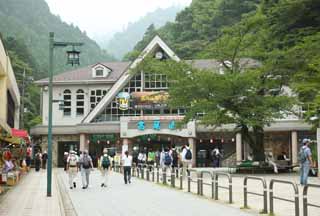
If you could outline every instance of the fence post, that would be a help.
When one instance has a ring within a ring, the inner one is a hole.
[[[166,175],[166,168],[164,168],[162,169],[163,179],[163,184],[167,184]]]
[[[157,167],[157,183],[159,183],[159,167]]]
[[[182,191],[183,187],[183,174],[182,173],[183,171],[180,167],[180,188]]]
[[[248,178],[247,175],[244,179],[244,208],[248,208],[247,201],[247,182]]]
[[[229,203],[231,204],[233,202],[232,193],[232,177],[230,176],[228,176],[229,180]]]
[[[152,180],[154,183],[155,179],[155,170],[153,165],[152,167]]]
[[[192,172],[188,172],[187,174],[188,178],[188,192],[192,191],[191,190],[191,174],[190,173]]]
[[[172,167],[171,172],[171,186],[174,187],[175,187],[175,169],[176,168]]]
[[[148,166],[146,172],[146,178],[148,182],[150,179],[150,171]]]
[[[218,176],[219,175],[215,174],[215,200],[218,200]]]

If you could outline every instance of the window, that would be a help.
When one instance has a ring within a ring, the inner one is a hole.
[[[95,89],[96,90],[91,90],[90,97],[90,110],[92,110],[100,101],[107,93],[107,90]]]
[[[102,77],[103,75],[103,69],[96,69],[96,77]]]
[[[77,90],[76,95],[76,100],[77,98],[76,105],[76,115],[79,116],[83,115],[84,113],[84,104],[85,98],[84,91],[82,89],[78,89],[80,90]]]
[[[145,73],[144,76],[144,86],[145,90],[149,90],[156,91],[168,89],[168,83],[167,76],[162,74],[151,74]]]
[[[69,89],[65,89],[67,90],[64,90],[63,95],[64,104],[63,113],[64,116],[71,116],[71,91]]]

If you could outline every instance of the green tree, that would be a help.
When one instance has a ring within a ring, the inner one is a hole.
[[[185,62],[164,61],[160,61],[150,58],[143,62],[138,69],[155,73],[160,71],[168,75],[169,80],[173,80],[169,90],[169,105],[174,108],[185,107],[187,111],[184,121],[187,122],[194,119],[199,120],[201,124],[210,125],[217,127],[227,124],[235,124],[235,129],[241,132],[245,141],[249,144],[253,151],[255,160],[264,161],[264,127],[268,125],[278,118],[283,118],[291,111],[292,105],[292,98],[287,95],[283,92],[283,84],[282,79],[272,69],[267,60],[264,64],[248,58],[244,58],[246,54],[251,53],[249,50],[255,50],[257,45],[253,36],[263,19],[258,16],[241,23],[225,30],[223,36],[218,39],[210,48],[214,55],[221,65],[221,69],[211,70],[200,70]],[[205,113],[205,115],[199,115],[199,113]]]

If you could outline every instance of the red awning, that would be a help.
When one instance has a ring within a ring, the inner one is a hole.
[[[20,130],[13,128],[11,130],[12,135],[11,133],[11,135],[15,137],[19,137],[23,138],[28,137],[28,132],[25,130]]]
[[[17,137],[22,138],[27,142],[25,143],[30,143],[30,138],[27,131],[25,130],[21,130],[13,128],[11,130],[11,136],[13,137]]]

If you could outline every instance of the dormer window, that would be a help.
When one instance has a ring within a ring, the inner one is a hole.
[[[92,77],[95,78],[107,77],[111,71],[111,69],[107,67],[106,66],[101,64],[96,64],[98,65],[93,66],[92,71]]]

